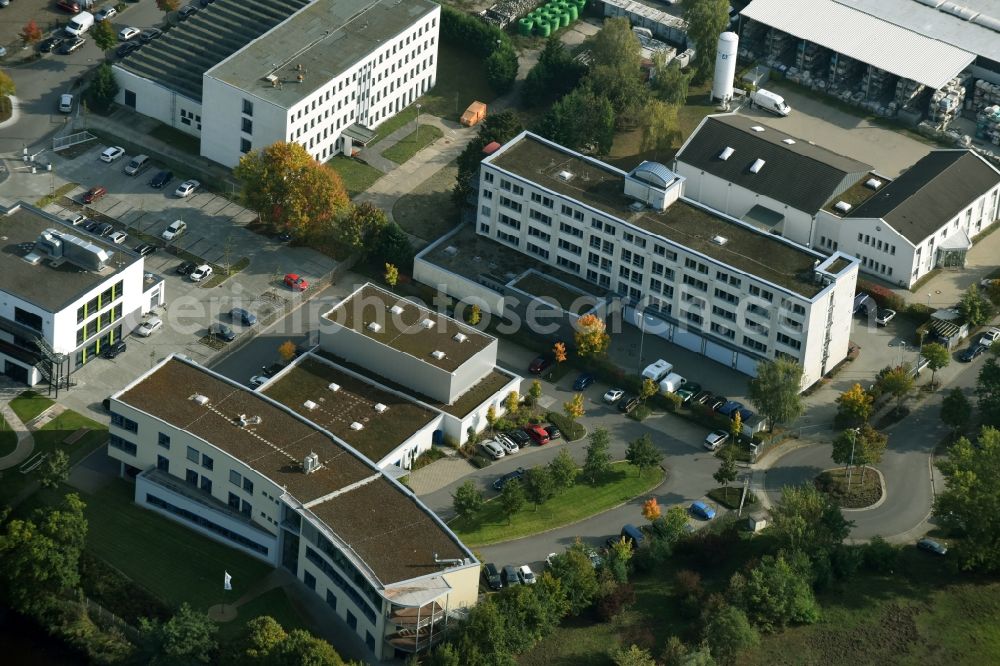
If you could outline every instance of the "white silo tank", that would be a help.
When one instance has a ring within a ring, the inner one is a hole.
[[[733,89],[737,63],[738,35],[733,32],[725,32],[719,35],[712,91],[712,98],[716,100],[727,101],[733,98]]]

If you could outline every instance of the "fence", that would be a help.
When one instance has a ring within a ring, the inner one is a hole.
[[[89,141],[97,139],[96,136],[86,131],[81,131],[66,136],[53,138],[53,151],[58,151]]]
[[[88,615],[97,625],[106,630],[114,629],[119,631],[134,643],[138,643],[140,638],[138,629],[127,623],[125,620],[104,608],[102,605],[88,597],[84,597],[84,602],[81,604]]]

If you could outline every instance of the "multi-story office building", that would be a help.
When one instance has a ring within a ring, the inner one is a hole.
[[[374,393],[346,376],[339,385],[327,373],[307,367],[256,393],[181,356],[171,356],[111,397],[110,456],[120,462],[123,474],[134,475],[136,503],[274,566],[287,568],[329,605],[331,611],[364,641],[375,660],[400,657],[433,644],[454,615],[478,601],[479,562],[451,531],[407,489],[383,473],[372,461],[386,445],[377,440],[426,425],[431,416],[419,407]],[[317,417],[312,421],[291,405]],[[308,363],[323,365],[309,354]]]
[[[427,0],[218,0],[154,41],[113,65],[120,90],[117,102],[201,139],[201,155],[227,166],[235,166],[243,154],[281,141],[298,142],[320,161],[338,154],[351,154],[354,141],[367,142],[378,125],[403,110],[435,84],[440,6]]]
[[[482,161],[477,220],[478,233],[593,284],[620,294],[626,319],[672,342],[750,375],[760,360],[784,356],[798,361],[803,369],[803,387],[810,385],[846,357],[859,260],[839,252],[828,257],[683,198],[685,180],[659,163],[644,162],[628,173],[527,132],[523,133]]]
[[[17,381],[32,385],[45,381],[55,384],[100,355],[102,351],[128,334],[141,320],[141,315],[164,301],[163,279],[145,279],[143,258],[127,249],[90,234],[32,206],[22,203],[0,212],[0,236],[4,250],[0,255],[0,371]]]

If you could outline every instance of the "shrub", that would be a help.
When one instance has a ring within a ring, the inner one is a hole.
[[[890,289],[874,283],[858,279],[856,288],[858,292],[864,292],[870,295],[880,307],[887,308],[900,312],[905,309],[905,301]]]
[[[475,455],[468,459],[471,464],[480,469],[487,467],[492,463],[492,460],[484,456],[480,455]]]
[[[897,548],[883,539],[881,536],[876,536],[863,548],[863,564],[868,569],[880,573],[886,573],[892,571],[896,565],[898,558],[899,552]]]
[[[608,622],[620,612],[626,609],[635,602],[635,594],[633,585],[626,583],[618,585],[611,591],[600,598],[597,603],[597,612],[602,621]]]
[[[628,414],[629,418],[640,422],[647,418],[651,415],[652,411],[647,405],[643,404],[636,407],[633,411]]]
[[[570,441],[574,441],[583,437],[585,433],[585,428],[580,424],[571,420],[563,414],[553,411],[547,413],[546,418],[562,432],[564,438]]]
[[[658,397],[667,411],[672,413],[679,410],[683,403],[682,398],[674,393],[668,393],[666,394],[662,394]]]

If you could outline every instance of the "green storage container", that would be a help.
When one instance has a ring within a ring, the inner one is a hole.
[[[551,33],[551,29],[548,23],[541,23],[540,28],[539,35],[544,38],[550,37]]]
[[[576,5],[571,5],[567,7],[566,12],[569,14],[571,23],[575,21],[579,18],[579,11]]]
[[[570,17],[568,13],[563,13],[559,15],[559,23],[560,27],[565,27],[569,25],[570,21]]]
[[[519,33],[523,36],[529,36],[531,33],[534,26],[534,21],[528,18],[521,18],[519,21]]]

